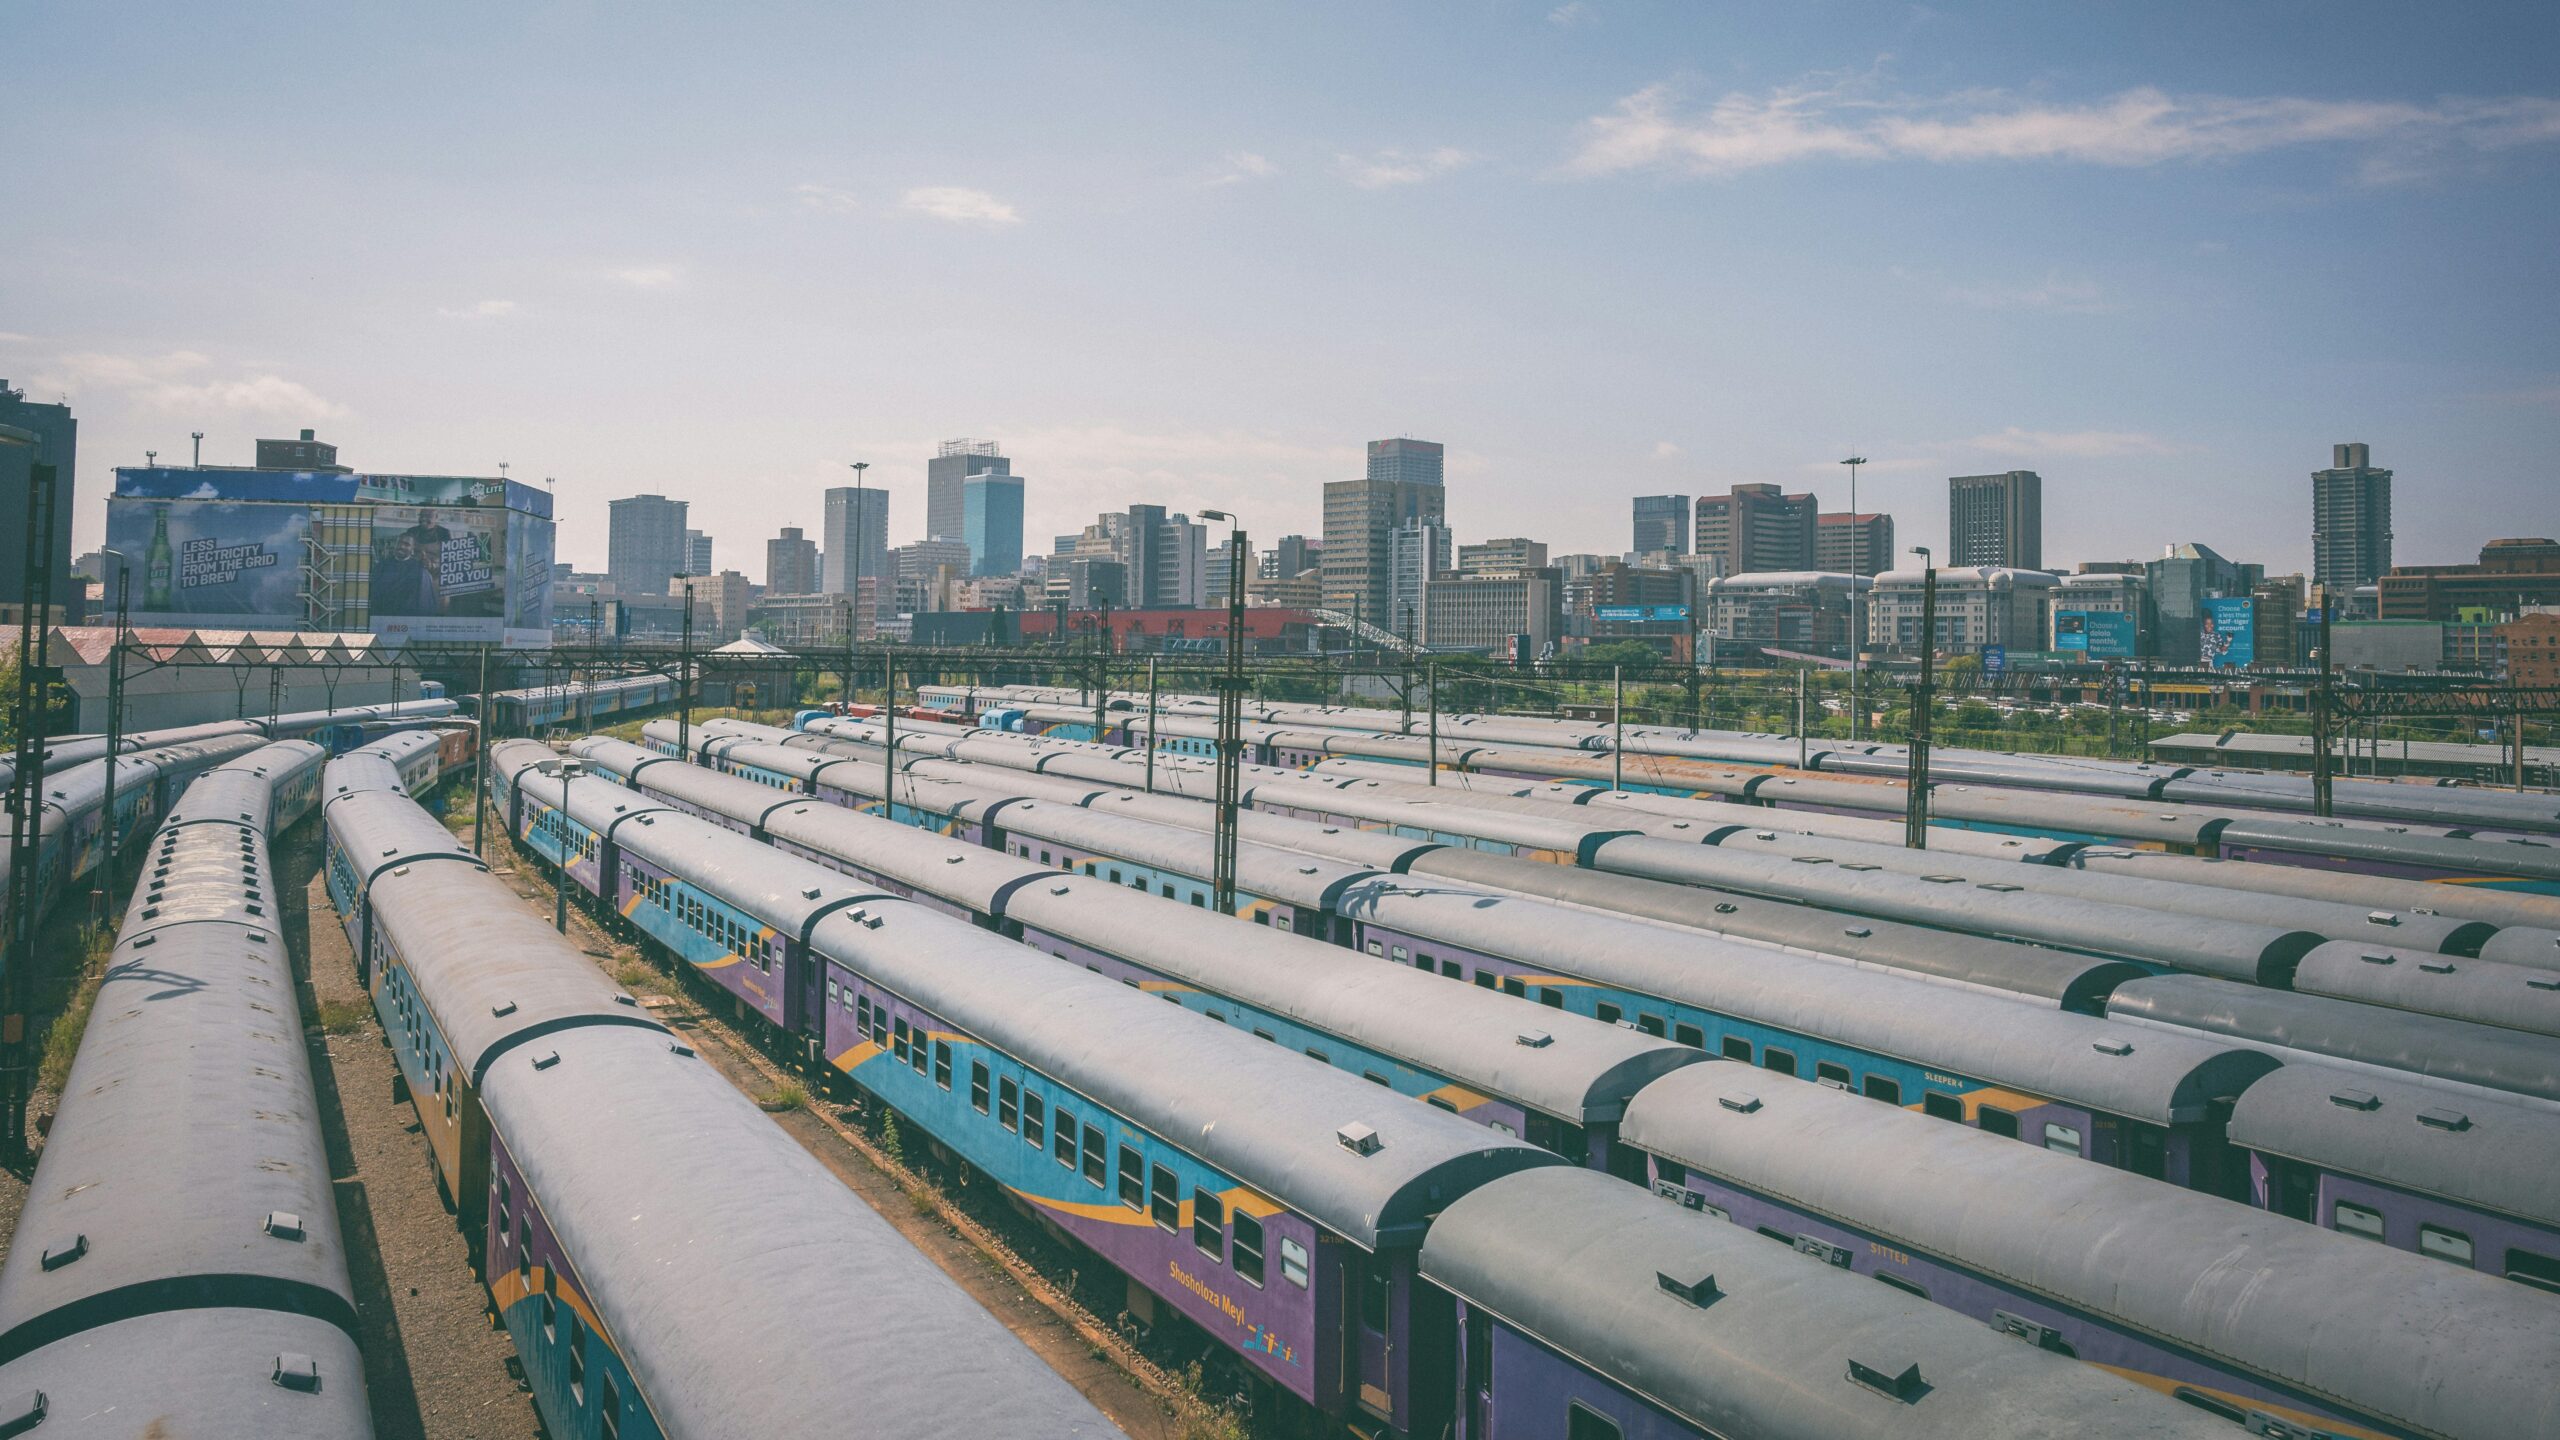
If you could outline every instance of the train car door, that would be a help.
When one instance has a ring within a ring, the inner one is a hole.
[[[1361,1407],[1393,1425],[1398,1413],[1397,1347],[1395,1329],[1399,1288],[1393,1265],[1378,1255],[1358,1255],[1352,1268],[1359,1272],[1349,1302],[1356,1308],[1351,1328],[1352,1392]]]
[[[1470,1305],[1466,1309],[1463,1343],[1465,1352],[1464,1414],[1458,1440],[1484,1440],[1492,1434],[1493,1412],[1493,1335],[1489,1314]]]

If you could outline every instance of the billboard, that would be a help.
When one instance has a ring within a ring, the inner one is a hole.
[[[2243,668],[2254,661],[2254,600],[2246,597],[2205,599],[2200,622],[2199,661],[2210,668]]]
[[[133,558],[139,572],[134,619],[139,623],[211,628],[343,630],[368,628],[385,639],[535,646],[548,644],[553,525],[547,496],[510,482],[452,477],[363,476],[279,471],[122,469],[108,507],[108,547]],[[538,512],[499,502],[538,502]]]
[[[1684,604],[1663,605],[1596,605],[1593,610],[1594,619],[1602,621],[1670,623],[1688,621],[1690,607]]]
[[[207,628],[289,628],[300,623],[303,606],[299,560],[305,549],[309,513],[304,507],[214,502],[184,504],[164,501],[111,504],[106,543],[136,565],[138,584],[131,597],[136,620],[168,616],[167,622]]]
[[[2054,617],[2054,648],[2058,651],[2083,652],[2091,659],[2114,659],[2135,658],[2137,649],[2137,625],[2135,616],[2119,612],[2060,611]]]

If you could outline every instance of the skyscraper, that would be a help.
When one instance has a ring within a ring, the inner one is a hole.
[[[1444,446],[1437,442],[1397,438],[1371,441],[1367,447],[1367,479],[1438,485],[1443,484]]]
[[[767,574],[765,585],[769,593],[783,595],[820,594],[819,547],[797,527],[785,527],[779,536],[767,542]]]
[[[688,504],[650,493],[609,502],[608,573],[618,592],[632,596],[665,596],[675,575],[686,568],[685,538]]]
[[[0,604],[17,605],[25,583],[22,527],[25,523],[27,492],[36,465],[54,467],[54,521],[49,543],[53,581],[51,604],[70,607],[74,590],[69,535],[75,492],[77,422],[67,405],[27,402],[24,393],[0,379],[0,423],[34,433],[35,444],[0,446],[0,526],[9,536],[0,543]],[[111,607],[115,597],[109,589],[104,600]]]
[[[1632,551],[1640,555],[1648,552],[1663,551],[1676,555],[1688,553],[1692,499],[1686,495],[1634,496],[1633,503]]]
[[[713,575],[713,538],[701,531],[689,528],[684,532],[685,546],[684,572],[691,575]]]
[[[1445,524],[1418,520],[1398,527],[1390,535],[1390,559],[1387,606],[1374,622],[1408,639],[1419,639],[1426,590],[1430,583],[1453,571],[1453,538]]]
[[[1815,568],[1828,573],[1872,576],[1897,566],[1895,526],[1892,515],[1874,512],[1820,514]]]
[[[1022,568],[1024,479],[1002,471],[988,471],[967,477],[963,483],[962,536],[970,555],[970,573],[977,576],[1014,574]]]
[[[824,559],[824,593],[853,593],[856,548],[860,553],[859,572],[866,586],[875,578],[888,574],[888,493],[876,487],[832,487],[825,491],[821,543]]]
[[[2368,444],[2343,443],[2333,446],[2333,468],[2313,473],[2314,582],[2343,591],[2375,583],[2392,568],[2392,470],[2371,467]]]
[[[1372,624],[1387,623],[1393,531],[1416,521],[1436,524],[1445,520],[1445,488],[1436,479],[1439,446],[1431,446],[1434,479],[1427,481],[1376,477],[1379,445],[1410,445],[1418,442],[1373,442],[1370,478],[1327,483],[1324,488],[1324,541],[1321,560],[1326,607],[1356,613]]]
[[[1010,474],[1010,461],[1000,453],[997,443],[963,438],[943,441],[936,456],[928,460],[926,538],[964,540],[966,521],[965,484],[969,477],[983,473]]]
[[[1989,566],[2041,570],[2041,481],[2036,472],[2024,470],[1985,475],[1950,477],[1950,538],[1947,566]]]
[[[1819,508],[1817,498],[1809,493],[1789,495],[1772,483],[1735,485],[1727,496],[1700,496],[1695,505],[1696,523],[1694,553],[1722,556],[1726,575],[1762,574],[1814,570],[1818,551]]]

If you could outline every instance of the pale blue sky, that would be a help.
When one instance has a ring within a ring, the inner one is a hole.
[[[762,579],[763,540],[784,523],[817,530],[820,491],[861,458],[894,490],[893,539],[921,532],[923,459],[943,436],[999,438],[1028,477],[1032,548],[1132,500],[1236,509],[1260,538],[1318,527],[1320,481],[1358,474],[1361,440],[1404,432],[1450,445],[1450,512],[1462,539],[1527,532],[1566,550],[1623,548],[1629,495],[1771,480],[1846,504],[1837,457],[1872,456],[1862,501],[1897,513],[1906,544],[1943,536],[1946,475],[2025,466],[2045,475],[2048,562],[2143,555],[2191,538],[2283,571],[2308,563],[2308,473],[2351,438],[2397,471],[2401,560],[2458,561],[2492,535],[2560,532],[2560,293],[2559,7],[2548,4],[1760,4],[288,5],[12,4],[0,16],[12,63],[0,253],[0,375],[76,405],[84,426],[78,543],[96,543],[109,465],[178,456],[203,428],[210,461],[246,464],[252,437],[314,425],[362,469],[559,477],[563,560],[601,564],[605,499],[650,489],[691,500],[723,563]]]

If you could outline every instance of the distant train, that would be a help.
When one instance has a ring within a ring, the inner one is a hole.
[[[600,778],[567,776],[548,751],[507,743],[493,759],[512,834],[583,892],[783,1037],[812,1039],[829,1066],[1028,1205],[1043,1221],[1126,1277],[1135,1310],[1180,1313],[1233,1358],[1268,1404],[1282,1396],[1366,1434],[1405,1436],[2224,1434],[2208,1420],[2094,1370],[2071,1368],[1977,1327],[1933,1325],[1929,1309],[1699,1220],[1489,1127],[1401,1101],[1297,1048],[1147,997],[1139,985],[1054,959],[881,887],[847,886],[843,876]],[[1626,1056],[1649,1042],[1577,1017],[1504,1041],[1523,1055]],[[1063,903],[1114,906],[1132,892],[1049,870],[1041,885]],[[1527,1267],[1570,1255],[1577,1282],[1558,1285]],[[765,801],[806,811],[827,809],[733,780]]]
[[[345,1439],[373,1434],[354,1297],[278,899],[269,843],[314,809],[325,751],[315,743],[242,737],[228,761],[181,782],[172,766],[153,777],[182,787],[148,850],[149,883],[137,885],[38,1163],[0,1281],[0,1434]]]
[[[1413,965],[1352,958],[1375,978],[1289,987],[1287,962],[1324,953],[1312,939],[1266,938],[1311,949],[1260,957],[1264,935],[1129,884],[907,831],[764,783],[683,781],[679,764],[590,745],[590,764],[631,766],[633,789],[565,775],[548,751],[506,746],[493,759],[511,832],[579,888],[724,991],[787,1047],[800,1040],[1146,1289],[1237,1350],[1261,1380],[1345,1420],[1363,1416],[1397,1434],[1505,1434],[1475,1398],[1549,1369],[1535,1434],[1566,1428],[1571,1374],[1623,1384],[1658,1352],[1638,1337],[1669,1321],[1598,1280],[1630,1273],[1616,1246],[1645,1251],[1655,1232],[1608,1197],[1643,1192],[1593,1175],[1570,1183],[1540,1167],[1565,1157],[1642,1179],[1653,1152],[1561,1133],[1526,1146],[1504,1134],[1503,1112],[1346,1065],[1333,1037],[1413,1037],[1443,1019],[1443,1057],[1473,1048],[1496,1089],[1561,1096],[1571,1065],[1590,1067],[1587,1094],[1635,1113],[1654,1088],[1707,1069],[1782,1088],[1804,1082],[1707,1059],[1696,1044],[1432,977]],[[2463,1437],[2536,1434],[2560,1414],[2539,1380],[2560,1351],[2540,1320],[2546,1296],[2101,1165],[2071,1164],[2119,1205],[2140,1208],[2166,1197],[2225,1228],[2263,1226],[2273,1271],[2179,1333],[2150,1332],[2111,1365],[2264,1433]],[[2398,1344],[2350,1354],[2261,1321],[2318,1304],[2365,1306],[2404,1293],[2426,1297],[2425,1357]],[[2016,1002],[1985,1000],[1975,1023],[2035,1032],[2039,1015],[2080,1024],[2121,1059],[2178,1048]],[[1314,1297],[1312,1330],[1260,1305],[1304,1303],[1271,1281],[1275,1243],[1286,1280],[1294,1241]],[[1506,1325],[1547,1341],[1549,1360],[1472,1370]],[[934,901],[980,891],[991,905],[974,926],[926,912],[922,875],[950,872]],[[1408,1208],[1424,1175],[1437,1175],[1442,1224],[1474,1207],[1486,1224],[1445,1233]],[[2225,1246],[2119,1262],[2251,1268],[2256,1253]],[[1924,1379],[1860,1362],[1851,1381],[1908,1401]],[[861,856],[835,867],[878,888],[845,898],[837,874],[796,861],[782,849]],[[1710,1307],[1720,1287],[1665,1267],[1656,1288]],[[1961,1134],[1916,1108],[1861,1106],[1927,1133]],[[1565,1257],[1596,1283],[1520,1287]],[[1980,1433],[2044,1433],[2056,1419],[1971,1420]],[[1230,988],[1254,970],[1282,972],[1250,1007]],[[1820,1261],[1831,1249],[1809,1227],[1773,1238]],[[768,846],[691,811],[752,815]],[[1291,1356],[1338,1357],[1343,1373],[1292,1374]],[[1648,1433],[1605,1411],[1584,1434]],[[1509,1006],[1506,1034],[1488,1035],[1477,1005]],[[1224,938],[1244,962],[1228,970],[1200,957]],[[2244,1091],[2263,1060],[2206,1085]],[[1439,1310],[1417,1275],[1455,1296],[1459,1315]],[[1906,984],[1895,999],[1968,996]],[[2041,1143],[1998,1147],[2058,1166]],[[868,871],[901,874],[916,903]],[[2031,1340],[2017,1357],[2073,1350]],[[1878,1419],[1925,1425],[1926,1407]],[[1407,1094],[1400,1108],[1357,1097]]]
[[[545,727],[573,723],[583,727],[602,718],[660,706],[678,699],[678,684],[672,676],[653,674],[598,678],[585,682],[495,691],[484,706],[475,696],[471,701],[473,712],[493,726],[493,733],[528,734]]]

